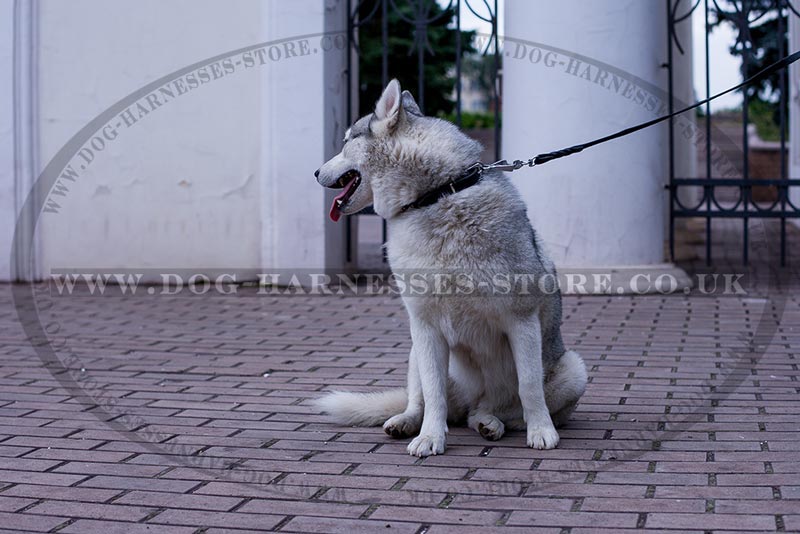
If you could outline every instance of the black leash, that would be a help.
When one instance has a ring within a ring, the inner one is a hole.
[[[541,165],[550,161],[574,154],[589,148],[636,132],[670,119],[676,116],[704,105],[720,97],[761,80],[778,71],[785,68],[800,59],[800,50],[764,68],[759,72],[735,86],[680,110],[619,131],[615,133],[581,144],[551,152],[540,154],[526,161],[516,160],[510,164],[505,160],[490,165],[482,166],[485,171],[492,168],[511,172],[525,166]]]
[[[433,190],[426,193],[413,202],[405,205],[401,209],[401,213],[411,209],[420,208],[434,204],[441,198],[472,186],[479,182],[483,173],[488,170],[499,170],[507,172],[513,172],[525,166],[531,167],[542,164],[583,151],[588,148],[625,136],[673,118],[676,116],[704,105],[720,97],[754,83],[790,65],[800,59],[800,50],[766,67],[754,75],[737,85],[717,94],[675,112],[659,117],[588,142],[562,149],[537,155],[525,161],[521,160],[515,160],[510,163],[504,160],[489,164],[478,162],[471,165],[458,177]]]

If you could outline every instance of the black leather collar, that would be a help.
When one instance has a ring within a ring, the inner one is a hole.
[[[404,213],[411,209],[416,209],[428,206],[437,202],[444,197],[453,194],[477,184],[481,180],[483,169],[480,164],[474,164],[467,168],[458,178],[449,181],[441,186],[426,193],[419,197],[415,201],[405,205],[401,208],[400,213]]]

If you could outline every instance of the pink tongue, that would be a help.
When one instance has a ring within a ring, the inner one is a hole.
[[[329,215],[330,219],[334,222],[338,222],[340,218],[341,214],[341,212],[337,203],[335,199],[330,209]]]
[[[347,185],[340,194],[335,197],[331,206],[329,214],[330,219],[337,223],[341,216],[341,211],[340,206],[338,201],[342,199],[347,196],[349,192],[351,187],[355,181],[355,178],[347,184]]]

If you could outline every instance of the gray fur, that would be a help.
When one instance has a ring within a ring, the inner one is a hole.
[[[538,242],[526,214],[526,206],[509,180],[500,171],[487,172],[479,183],[424,208],[401,212],[401,207],[459,175],[465,168],[479,159],[482,147],[452,124],[436,118],[421,116],[412,96],[393,80],[386,88],[373,113],[357,121],[349,131],[343,151],[320,168],[318,180],[324,186],[334,185],[344,173],[355,169],[361,176],[361,184],[341,212],[354,213],[373,203],[376,212],[388,221],[388,259],[394,272],[467,272],[478,288],[471,296],[437,295],[403,296],[410,320],[413,347],[409,358],[408,401],[405,410],[384,422],[386,432],[396,437],[419,433],[407,448],[411,454],[422,456],[444,452],[447,420],[463,420],[487,439],[500,439],[506,427],[526,429],[530,447],[553,448],[559,439],[550,414],[563,424],[585,390],[587,378],[584,363],[576,353],[565,350],[561,336],[561,297],[559,292],[542,292],[536,283],[512,282],[507,295],[498,295],[491,290],[498,275],[529,274],[536,282],[546,275],[555,275],[555,269]],[[321,403],[331,413],[331,401]]]

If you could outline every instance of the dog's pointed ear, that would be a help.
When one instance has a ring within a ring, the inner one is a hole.
[[[403,108],[409,113],[419,116],[423,116],[423,115],[412,94],[408,90],[404,90],[402,93],[402,97],[401,99]]]
[[[402,110],[401,89],[399,83],[395,78],[388,83],[376,105],[374,117],[378,125],[383,129],[390,132],[396,127],[399,122],[403,109]]]

